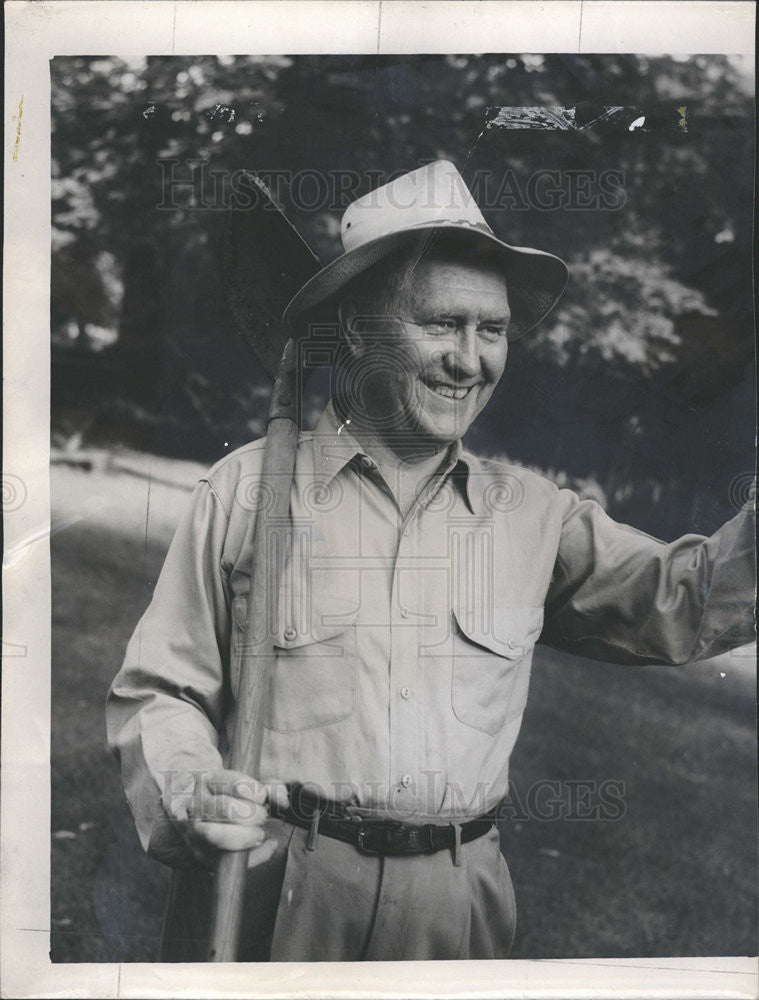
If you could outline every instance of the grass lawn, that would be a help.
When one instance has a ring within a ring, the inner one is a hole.
[[[501,827],[503,848],[514,880],[520,916],[513,958],[733,955],[757,954],[756,752],[754,662],[746,650],[687,668],[628,668],[582,660],[540,647],[536,655],[530,699],[512,765],[513,801]],[[105,747],[103,702],[138,616],[147,604],[175,524],[199,469],[187,463],[153,462],[151,482],[142,477],[151,461],[143,456],[124,456],[115,469],[86,471],[57,466],[52,470],[53,508],[52,928],[51,957],[60,962],[150,961],[154,958],[168,872],[142,854],[124,801],[116,766]],[[539,815],[526,806],[541,781],[559,784],[541,787],[565,803],[573,782],[619,782],[622,815],[616,819],[553,818],[545,798]],[[87,516],[56,533],[54,526],[86,512]]]

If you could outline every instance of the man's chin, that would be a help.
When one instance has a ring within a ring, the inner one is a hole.
[[[449,446],[459,440],[466,432],[470,426],[470,421],[442,422],[434,422],[430,420],[424,420],[419,423],[418,430],[419,436],[436,444],[438,450]]]
[[[466,398],[457,405],[447,399],[434,397],[432,391],[427,389],[425,393],[424,404],[418,409],[416,422],[420,433],[429,438],[433,438],[439,442],[440,446],[449,445],[463,437],[480,411],[482,407],[477,405],[478,400]]]

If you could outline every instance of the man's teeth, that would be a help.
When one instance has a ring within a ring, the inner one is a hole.
[[[441,384],[434,384],[430,386],[433,391],[440,395],[458,400],[464,399],[472,387],[456,388]]]

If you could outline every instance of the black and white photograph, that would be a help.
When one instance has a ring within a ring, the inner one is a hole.
[[[5,579],[22,570],[32,545],[49,544],[49,959],[52,967],[162,964],[161,997],[175,970],[200,963],[246,963],[236,996],[255,996],[257,970],[292,963],[398,963],[421,988],[440,962],[487,968],[506,996],[522,963],[718,957],[714,969],[757,954],[757,842],[754,212],[754,58],[745,51],[682,51],[678,39],[643,50],[507,47],[510,4],[445,5],[462,21],[484,7],[503,8],[503,35],[472,51],[447,24],[434,51],[310,50],[295,27],[293,48],[183,53],[138,45],[53,53],[49,65],[49,383],[44,470],[49,477],[49,528],[13,527],[39,480],[4,462]],[[7,162],[23,158],[26,106],[12,93]],[[5,618],[3,655],[18,673],[29,646]],[[211,17],[239,4],[205,4]]]

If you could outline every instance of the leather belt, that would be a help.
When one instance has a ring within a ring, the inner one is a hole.
[[[364,854],[397,856],[435,853],[446,848],[458,851],[459,846],[483,836],[494,826],[495,810],[484,816],[460,824],[450,823],[446,825],[428,824],[418,826],[408,825],[396,820],[368,818],[350,814],[341,804],[322,799],[299,784],[288,785],[290,800],[289,809],[280,809],[272,803],[269,814],[291,824],[311,831],[309,846],[313,848],[313,840],[318,833],[352,845]]]

